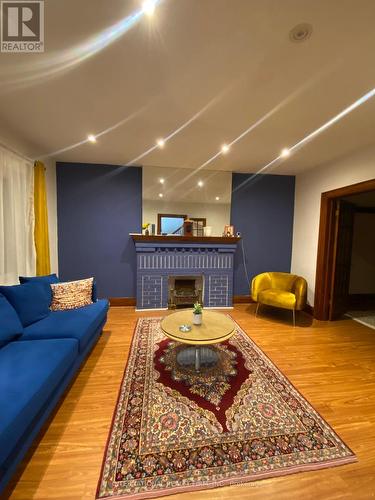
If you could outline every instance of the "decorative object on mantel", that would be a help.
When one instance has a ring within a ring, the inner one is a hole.
[[[147,236],[149,235],[149,229],[148,229],[150,225],[150,223],[143,223],[142,226],[143,232],[144,230],[144,235]]]
[[[230,238],[222,236],[204,236],[200,237],[196,236],[189,236],[164,234],[157,234],[153,235],[151,234],[147,236],[141,233],[129,233],[129,236],[131,236],[134,242],[140,242],[147,243],[145,242],[162,243],[185,243],[189,242],[194,243],[200,243],[219,244],[231,245],[237,243],[242,237],[233,236],[233,238]]]
[[[183,229],[184,236],[193,236],[193,221],[188,218],[184,220]]]
[[[203,309],[202,305],[198,302],[196,302],[193,307],[193,324],[196,325],[201,325],[202,323],[202,317]]]
[[[193,235],[197,237],[203,236],[204,234],[204,229],[203,222],[199,220],[193,220]]]
[[[306,471],[315,471],[311,480],[318,480],[318,469],[347,464],[357,461],[354,454],[327,423],[262,351],[237,324],[233,337],[218,346],[219,362],[211,368],[196,372],[194,367],[181,369],[176,359],[182,346],[164,337],[158,318],[141,318],[137,323],[112,423],[96,498],[110,500],[143,499],[252,481]]]
[[[225,225],[224,230],[223,236],[226,237],[234,237],[234,226],[232,225]]]

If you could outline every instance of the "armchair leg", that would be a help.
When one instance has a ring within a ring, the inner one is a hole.
[[[260,304],[258,301],[256,308],[255,314],[256,318],[258,314],[258,310],[259,308]]]
[[[293,314],[293,326],[295,327],[296,326],[295,317],[295,309],[292,310]]]

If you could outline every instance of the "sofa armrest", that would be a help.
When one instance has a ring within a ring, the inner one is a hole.
[[[306,306],[307,296],[307,283],[305,279],[301,277],[298,276],[295,281],[294,283],[293,292],[295,294],[296,298],[296,302],[295,309],[298,310],[302,310]]]
[[[263,290],[271,288],[271,279],[269,273],[263,273],[254,277],[252,281],[251,288],[251,295],[252,299],[256,302],[258,301],[258,294]]]

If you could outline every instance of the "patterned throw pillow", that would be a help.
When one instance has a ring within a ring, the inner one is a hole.
[[[52,297],[51,310],[54,311],[72,309],[78,308],[92,304],[92,291],[94,278],[88,278],[88,279],[52,284],[50,285],[52,290]]]

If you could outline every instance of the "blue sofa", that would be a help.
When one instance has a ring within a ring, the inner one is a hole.
[[[58,281],[56,274],[44,277],[32,278],[20,278],[21,284],[7,287],[0,285],[0,493],[4,488],[43,425],[55,407],[99,337],[106,322],[108,307],[108,301],[104,299],[96,300],[90,305],[72,310],[51,312],[49,308],[51,301],[51,290],[50,283]]]

